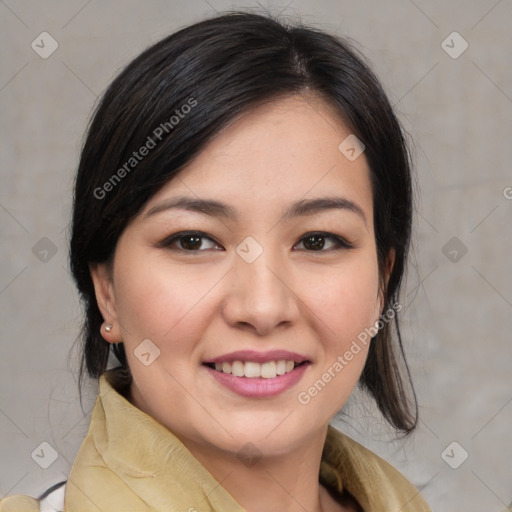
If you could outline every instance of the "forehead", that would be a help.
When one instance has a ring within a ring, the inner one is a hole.
[[[290,203],[300,198],[344,194],[350,199],[358,202],[371,219],[372,202],[369,172],[364,154],[351,162],[338,147],[351,133],[334,107],[314,95],[298,95],[278,99],[259,106],[243,114],[210,141],[193,161],[163,187],[147,204],[146,212],[160,200],[176,194],[208,198],[216,197],[243,208],[255,205],[273,207],[273,203]]]

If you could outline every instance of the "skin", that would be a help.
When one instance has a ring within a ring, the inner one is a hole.
[[[243,507],[252,512],[349,510],[336,503],[318,483],[319,464],[329,421],[344,404],[360,377],[367,355],[367,345],[305,406],[297,400],[298,393],[307,390],[349,347],[358,334],[378,320],[382,308],[373,221],[373,207],[369,171],[364,154],[351,163],[337,148],[350,133],[336,112],[322,100],[310,95],[281,98],[250,111],[224,130],[177,176],[154,195],[121,235],[116,248],[111,273],[104,264],[91,268],[98,303],[105,321],[114,325],[111,333],[101,332],[107,342],[124,342],[133,380],[130,401],[172,431]],[[278,396],[262,399],[241,397],[219,384],[201,362],[239,349],[261,351],[284,349],[305,355],[311,362],[299,382]],[[178,196],[222,201],[237,211],[237,218],[231,219],[180,209],[169,209],[147,216],[155,206]],[[358,206],[365,217],[345,208],[325,209],[303,216],[283,219],[283,211],[296,201],[336,195],[350,200]],[[190,252],[179,239],[166,248],[157,245],[175,233],[189,230],[205,232],[205,237]],[[133,354],[138,345],[148,337],[161,351],[151,366],[144,366]],[[253,263],[247,263],[235,250],[248,235],[254,238],[264,251]],[[262,457],[258,463],[247,468],[235,455],[248,442],[255,444]],[[315,251],[306,235],[310,232],[326,232],[324,248]],[[340,247],[328,234],[338,235],[354,245],[351,249]],[[393,265],[393,252],[389,253],[385,282]]]

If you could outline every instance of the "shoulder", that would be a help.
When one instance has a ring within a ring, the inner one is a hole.
[[[322,467],[326,478],[330,485],[340,489],[345,488],[363,505],[363,510],[379,510],[392,505],[403,512],[432,512],[422,497],[419,490],[403,475],[390,464],[373,452],[349,437],[330,426],[325,444]]]
[[[48,489],[41,495],[37,499],[26,495],[15,495],[6,497],[0,500],[0,512],[60,512],[64,511],[64,500],[66,481],[63,481],[54,485]]]
[[[12,495],[4,498],[0,500],[0,512],[39,512],[39,501],[36,499],[28,496],[20,495]]]

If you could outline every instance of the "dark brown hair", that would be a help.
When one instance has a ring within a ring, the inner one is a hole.
[[[379,82],[362,57],[345,41],[319,30],[301,25],[289,26],[272,17],[234,11],[184,28],[153,45],[132,61],[109,86],[95,112],[83,147],[75,184],[70,255],[71,269],[85,307],[85,318],[82,334],[82,363],[80,383],[85,372],[97,379],[106,369],[110,346],[99,333],[103,318],[99,311],[88,264],[110,261],[117,241],[127,224],[156,192],[190,162],[219,131],[249,109],[281,96],[307,92],[315,93],[337,109],[342,120],[364,144],[372,182],[375,234],[381,282],[389,250],[395,248],[395,262],[387,287],[382,283],[385,299],[384,312],[397,302],[410,244],[412,205],[410,158],[401,127]],[[375,400],[384,417],[399,431],[410,433],[417,423],[417,404],[402,346],[397,314],[392,322],[386,322],[372,341],[360,383]],[[142,160],[130,161],[134,152],[150,140],[156,143]],[[129,379],[129,372],[123,346],[115,345],[115,353]]]

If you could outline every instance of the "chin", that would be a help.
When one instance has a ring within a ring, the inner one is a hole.
[[[230,454],[236,454],[238,458],[256,456],[265,457],[285,455],[304,443],[305,439],[323,430],[327,424],[309,425],[303,417],[299,419],[296,411],[284,413],[280,410],[274,414],[264,413],[265,417],[262,422],[261,413],[255,414],[245,413],[243,419],[224,420],[223,424],[227,432],[220,428],[215,430],[211,429],[203,433],[197,431],[196,435],[201,439],[201,443]]]

